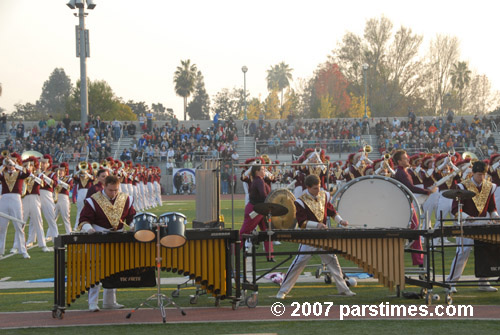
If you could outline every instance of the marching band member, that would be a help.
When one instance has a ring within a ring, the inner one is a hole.
[[[132,161],[128,160],[130,161],[125,162],[125,166],[126,174],[124,179],[127,190],[127,192],[125,192],[131,196],[134,196],[133,179],[133,168]]]
[[[78,228],[84,233],[123,231],[125,225],[130,225],[136,212],[133,206],[133,198],[123,193],[119,192],[119,179],[115,176],[109,176],[105,178],[103,190],[94,194],[86,200],[80,216],[80,220]],[[116,289],[104,289],[103,296],[103,309],[119,309],[125,307],[116,302]],[[89,310],[93,312],[99,311],[98,302],[98,298],[100,287],[101,286],[97,285],[89,289]]]
[[[132,174],[132,183],[134,190],[134,197],[136,206],[139,211],[142,211],[144,208],[140,191],[139,187],[139,183],[138,170],[141,164],[137,163],[135,167],[136,168],[133,168],[131,172]]]
[[[353,176],[351,176],[350,172],[352,163],[353,165],[353,160],[355,153],[350,153],[347,158],[344,166],[343,167],[343,176],[345,181],[348,182],[353,179],[354,179]]]
[[[38,246],[41,247],[43,252],[53,251],[45,245],[46,243],[43,224],[41,208],[40,191],[40,187],[44,180],[37,178],[39,182],[37,182],[33,175],[24,180],[25,182],[25,194],[22,200],[24,222],[29,222],[29,230],[27,242],[27,247],[31,247],[37,239],[38,243]],[[37,158],[31,156],[22,163],[26,164],[27,172],[31,174],[36,174],[39,168],[39,162]]]
[[[424,189],[430,189],[434,185],[436,181],[434,177],[434,173],[435,169],[434,166],[435,161],[433,155],[430,154],[425,156],[422,160],[422,166],[421,175]],[[422,208],[424,213],[424,217],[427,219],[426,223],[426,227],[431,227],[431,217],[437,209],[439,198],[439,192],[432,192],[428,197],[426,201],[422,204]],[[417,191],[412,193],[418,193]]]
[[[492,154],[490,157],[490,168],[488,169],[488,173],[491,177],[491,182],[498,186],[500,186],[500,154],[496,153],[497,154]],[[495,203],[500,203],[500,188],[497,187],[495,190]]]
[[[65,227],[66,234],[70,234],[72,232],[72,228],[70,218],[70,201],[69,194],[73,187],[73,178],[69,174],[69,166],[67,162],[62,162],[59,166],[57,173],[58,177],[58,181],[57,185],[55,189],[55,196],[57,200],[55,203],[55,217],[56,222],[59,215],[60,215]]]
[[[48,227],[46,234],[46,241],[49,242],[54,238],[59,235],[57,226],[55,218],[55,206],[53,197],[54,189],[57,185],[57,180],[58,180],[56,172],[52,171],[52,163],[53,163],[51,155],[45,154],[40,160],[41,173],[38,178],[42,178],[44,182],[40,190],[40,197],[43,215],[47,221]]]
[[[434,179],[438,181],[445,180],[442,178],[449,178],[439,186],[439,198],[436,213],[436,217],[434,229],[439,229],[441,225],[441,218],[446,219],[448,215],[451,215],[452,199],[447,198],[442,195],[445,191],[457,188],[457,184],[459,180],[458,171],[453,171],[449,164],[453,164],[452,160],[450,160],[456,156],[449,157],[447,154],[443,154],[436,157],[436,169],[434,173]],[[437,237],[434,241],[434,245],[441,243],[441,239]],[[442,241],[448,244],[450,242],[445,236]]]
[[[259,203],[263,203],[271,191],[270,187],[264,180],[264,168],[260,165],[252,165],[250,176],[251,180],[252,180],[249,191],[249,202],[245,207],[244,221],[240,231],[240,236],[243,234],[250,234],[258,225],[261,231],[267,231],[267,225],[264,216],[255,212],[253,207]],[[270,262],[274,262],[274,256],[268,257],[273,251],[273,244],[266,241],[264,245],[266,253],[268,253],[267,260]],[[241,247],[243,247],[243,243],[241,243]]]
[[[87,162],[80,162],[77,166],[77,171],[73,178],[75,187],[73,191],[73,200],[76,196],[77,209],[75,231],[79,223],[79,217],[84,205],[84,201],[87,194],[88,190],[92,185],[93,181],[93,176],[90,175],[89,172],[91,168]]]
[[[249,191],[252,180],[250,175],[251,173],[252,166],[256,164],[260,164],[262,163],[260,158],[256,157],[254,157],[246,159],[245,164],[246,166],[242,167],[242,170],[240,179],[242,182],[243,187],[245,194],[245,206],[249,203],[250,199],[249,198]]]
[[[155,190],[156,197],[158,206],[162,206],[161,189],[161,184],[160,186],[161,178],[161,169],[158,167],[156,167],[154,177],[155,177],[153,183]]]
[[[19,220],[23,221],[23,212],[21,196],[24,180],[30,176],[30,174],[15,167],[22,165],[21,155],[13,153],[9,156],[5,157],[3,163],[5,168],[0,173],[0,181],[2,185],[2,198],[0,202],[0,213],[6,214]],[[24,229],[25,225],[16,221],[12,221],[15,231],[14,244],[26,260],[31,257],[27,253]],[[7,231],[9,219],[0,216],[0,255],[4,255]]]
[[[408,188],[411,192],[419,194],[428,194],[426,195],[437,193],[437,188],[435,187],[428,189],[424,189],[414,186],[411,178],[407,171],[410,165],[408,156],[405,150],[399,149],[394,152],[392,160],[397,164],[396,172],[393,178],[400,182]],[[412,210],[411,229],[418,229],[418,218],[412,203]],[[412,259],[414,265],[423,265],[423,254],[412,253]],[[419,239],[415,240],[411,245],[412,248],[418,250],[422,250],[422,245],[420,237]]]
[[[343,226],[347,226],[348,222],[342,219],[329,201],[329,194],[321,189],[319,176],[312,174],[306,177],[305,182],[306,189],[302,195],[295,202],[297,220],[300,227],[304,229],[327,229],[326,222],[327,216],[335,217],[336,222]],[[302,254],[296,256],[287,273],[276,296],[277,299],[284,299],[293,287],[299,276],[303,271],[312,255],[308,254]],[[340,295],[351,296],[355,295],[346,284],[337,258],[335,254],[321,254],[322,263],[327,265],[331,275],[335,282]],[[298,252],[315,251],[320,249],[311,246],[300,244]]]
[[[297,198],[303,193],[304,187],[304,182],[306,175],[302,170],[299,164],[301,164],[304,160],[302,156],[297,159],[299,160],[293,162],[294,166],[294,173],[293,178],[295,182],[295,186],[293,192],[295,197]]]
[[[407,171],[412,179],[413,184],[417,187],[424,188],[421,171],[422,169],[421,165],[424,154],[420,153],[418,153],[409,157],[410,159],[410,166],[407,170]]]
[[[100,168],[97,172],[96,179],[97,183],[94,183],[88,190],[86,194],[85,199],[89,198],[94,194],[102,191],[104,187],[105,178],[109,176],[109,170]]]
[[[146,177],[148,194],[150,201],[151,207],[153,208],[157,206],[156,199],[157,201],[155,194],[153,184],[154,175],[153,177],[153,171],[151,167],[149,167],[146,171]]]
[[[500,217],[497,211],[494,194],[496,190],[497,186],[485,179],[487,170],[487,166],[483,161],[478,161],[473,164],[472,169],[473,174],[472,178],[463,180],[458,186],[458,188],[476,193],[474,197],[470,199],[466,199],[462,200],[462,219],[466,219],[470,220],[477,217],[490,217],[498,220]],[[459,246],[463,241],[464,247],[458,246],[456,252],[447,280],[452,286],[461,277],[469,256],[474,240],[469,238],[463,238],[457,237],[456,242]],[[496,292],[497,288],[490,286],[487,278],[478,278],[482,281],[479,285],[479,290],[489,292]],[[452,210],[452,214],[457,216],[458,208],[458,202],[453,199]],[[467,224],[484,224],[484,221],[468,221]],[[449,290],[454,293],[458,292],[454,286]]]

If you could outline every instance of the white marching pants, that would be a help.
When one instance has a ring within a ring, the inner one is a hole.
[[[103,291],[103,305],[112,305],[116,303],[116,289],[108,289],[104,288]],[[101,285],[100,284],[98,285],[94,285],[96,286],[90,288],[88,294],[88,299],[89,305],[93,304],[97,305],[98,303],[98,299]]]
[[[88,191],[87,187],[82,189],[78,189],[77,196],[77,200],[76,205],[77,203],[77,211],[75,223],[74,230],[77,230],[79,224],[79,220],[80,214],[84,206],[84,202]]]
[[[433,213],[437,211],[438,201],[439,201],[440,193],[436,191],[436,192],[430,194],[426,201],[424,203],[422,207],[424,212],[424,217],[428,218],[427,219],[427,220],[426,224],[423,229],[430,228],[431,226],[431,217]]]
[[[25,196],[22,200],[23,212],[23,216],[26,223],[29,218],[29,231],[28,236],[27,243],[34,243],[38,240],[38,246],[44,248],[46,245],[42,216],[41,211],[41,205],[40,196],[36,194],[30,194]]]
[[[455,282],[459,280],[464,270],[468,260],[472,247],[474,243],[474,240],[469,238],[464,238],[456,237],[456,244],[459,245],[456,250],[456,254],[454,258],[450,269],[450,273],[446,280],[452,284],[453,286]],[[476,221],[470,224],[484,224],[484,221]],[[479,280],[487,281],[489,278],[479,278]],[[487,283],[481,283],[478,285],[490,285]],[[464,247],[461,246],[463,240]],[[469,244],[471,246],[465,246]]]
[[[128,195],[135,198],[133,186],[132,184],[126,184],[127,191]]]
[[[59,235],[57,226],[55,218],[55,206],[53,198],[53,193],[49,191],[45,190],[40,190],[40,197],[43,215],[47,221],[48,227],[46,235],[46,238],[54,238]]]
[[[440,192],[441,194],[439,198],[438,203],[436,214],[436,220],[435,224],[434,229],[438,229],[441,225],[440,219],[441,217],[441,212],[442,214],[442,220],[446,219],[449,214],[451,217],[451,211],[453,199],[449,199],[442,196],[442,192]]]
[[[128,194],[128,190],[126,186],[126,184],[122,183],[120,183],[120,192],[122,193],[126,193],[124,194],[131,195],[129,194]]]
[[[151,207],[156,207],[157,205],[157,200],[154,189],[153,184],[150,182],[148,182],[147,185],[148,197]]]
[[[136,207],[138,211],[142,211],[143,210],[143,206],[142,199],[140,193],[138,184],[134,185],[133,184],[134,194],[135,204],[138,206]]]
[[[149,205],[145,196],[145,191],[144,184],[141,182],[138,183],[138,188],[141,200],[143,210],[149,208]]]
[[[156,201],[158,205],[158,206],[162,206],[161,190],[161,186],[156,180],[153,184],[156,192],[155,192],[157,200]]]
[[[60,215],[64,224],[66,234],[71,234],[72,230],[70,219],[70,202],[69,195],[67,195],[59,193],[58,196],[58,201],[56,205],[55,203],[56,210],[55,212],[56,222],[59,215]]]
[[[21,220],[23,220],[23,212],[21,198],[20,194],[14,193],[7,193],[2,196],[0,203],[0,211],[8,215],[12,216]],[[17,222],[12,222],[15,229],[14,244],[19,250],[23,254],[27,254],[26,243],[24,229],[24,225]],[[0,255],[3,255],[5,252],[5,247],[7,231],[9,221],[7,219],[0,217]]]
[[[288,294],[295,284],[299,276],[303,271],[312,255],[310,254],[303,255],[297,255],[291,265],[281,285],[279,292],[281,293]],[[325,263],[332,277],[335,282],[339,295],[350,290],[344,280],[342,271],[337,258],[335,254],[322,254],[320,255],[323,265]],[[300,244],[298,252],[307,252],[321,250],[321,249],[306,245]]]

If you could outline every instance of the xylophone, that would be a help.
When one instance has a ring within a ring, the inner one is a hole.
[[[404,229],[336,229],[322,230],[310,229],[298,230],[275,230],[271,236],[272,240],[283,241],[305,244],[338,254],[346,259],[354,262],[365,271],[373,274],[380,283],[391,290],[397,287],[402,290],[405,284],[405,271],[404,254],[405,239],[415,239],[425,234],[425,231]],[[266,232],[260,232],[254,237],[254,241],[262,242],[268,240],[269,236]]]
[[[156,241],[146,243],[138,242],[134,239],[133,233],[96,233],[94,234],[81,234],[63,235],[56,238],[54,243],[55,257],[54,313],[65,309],[91,287],[116,274],[133,269],[156,267]],[[237,230],[200,229],[200,230],[186,230],[187,243],[182,247],[174,249],[161,247],[161,269],[188,276],[196,281],[204,289],[219,299],[232,298],[231,272],[231,245],[239,241],[239,235]],[[239,278],[239,268],[235,272]],[[67,280],[65,288],[65,275],[67,275]],[[235,288],[239,292],[239,285]]]

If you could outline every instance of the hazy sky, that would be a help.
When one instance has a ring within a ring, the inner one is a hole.
[[[179,118],[182,114],[182,98],[174,95],[173,74],[181,59],[191,59],[203,73],[208,94],[212,97],[223,88],[243,87],[242,65],[247,65],[247,89],[252,96],[266,96],[266,70],[283,60],[293,69],[294,79],[310,77],[318,64],[323,62],[348,30],[361,35],[367,19],[384,15],[394,23],[394,31],[403,25],[424,36],[423,52],[427,50],[429,41],[439,33],[457,36],[461,43],[461,60],[469,61],[470,67],[489,77],[494,89],[500,89],[498,26],[499,1],[384,1],[324,1],[256,0],[252,1],[228,0],[179,0],[175,1],[159,0],[95,0],[96,8],[90,11],[85,23],[90,32],[90,57],[87,62],[89,79],[107,80],[117,96],[149,104],[159,102],[175,111]],[[79,22],[64,0],[0,0],[0,81],[3,86],[0,106],[12,113],[15,103],[35,102],[39,98],[42,85],[56,67],[62,67],[74,83],[80,76],[79,60],[75,56],[75,26]]]

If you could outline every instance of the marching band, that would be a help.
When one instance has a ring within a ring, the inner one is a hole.
[[[9,221],[13,223],[15,230],[15,238],[11,253],[20,253],[24,258],[29,259],[28,249],[37,244],[46,253],[54,250],[46,245],[60,234],[56,221],[60,215],[67,235],[78,228],[79,218],[90,189],[99,184],[98,172],[105,172],[104,178],[108,175],[114,175],[119,179],[121,187],[120,191],[134,199],[134,206],[139,212],[162,205],[160,184],[161,172],[159,167],[152,166],[148,167],[140,164],[133,165],[132,161],[123,162],[109,157],[101,162],[88,162],[84,161],[77,164],[75,173],[71,174],[67,161],[54,166],[52,156],[48,154],[43,155],[33,150],[22,154],[3,151],[0,156],[0,181],[1,185],[0,210],[0,257],[5,254],[5,243]],[[72,202],[77,204],[76,224],[72,227],[70,217],[70,196]],[[48,228],[45,236],[43,224],[42,213],[47,222]],[[25,234],[25,227],[29,225],[27,241]]]

